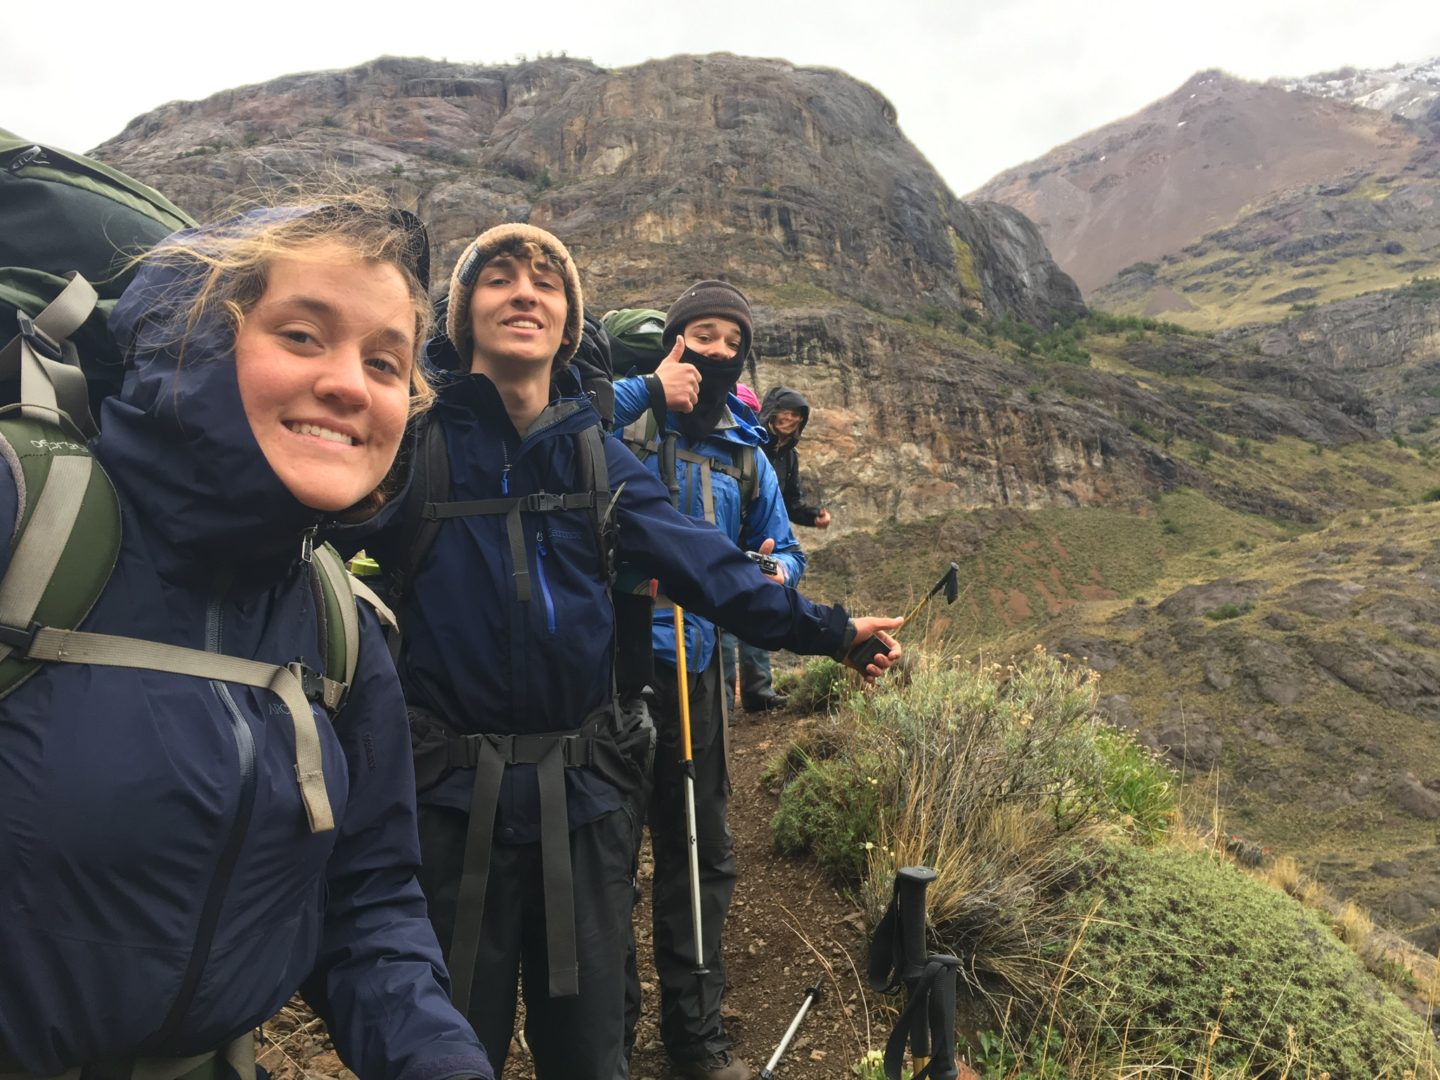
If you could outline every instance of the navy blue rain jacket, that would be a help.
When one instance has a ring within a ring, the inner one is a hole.
[[[527,565],[533,596],[519,603],[503,514],[444,519],[397,612],[403,630],[401,668],[408,703],[429,710],[461,732],[507,734],[572,731],[611,697],[614,622],[593,515],[585,509],[523,514]],[[611,489],[622,491],[615,510],[619,558],[658,577],[664,590],[684,607],[738,628],[757,646],[832,656],[844,643],[847,616],[842,608],[817,605],[769,580],[721,533],[674,510],[663,487],[617,439],[607,436],[603,442]],[[485,375],[469,374],[443,388],[428,421],[442,423],[450,462],[450,500],[458,501],[590,490],[590,477],[578,475],[576,433],[601,422],[586,398],[554,400],[522,438],[514,429],[496,387]],[[534,765],[507,767],[497,810],[497,837],[504,843],[538,840],[539,809]],[[620,796],[596,772],[566,769],[569,821],[573,828],[620,806]],[[423,801],[468,811],[474,773],[464,769],[420,796]],[[396,524],[366,546],[384,567],[401,558],[405,530]]]
[[[757,474],[756,494],[748,506],[743,506],[740,485],[736,478],[711,470],[715,528],[746,550],[758,550],[766,538],[776,542],[772,553],[786,569],[786,586],[793,590],[804,571],[807,560],[791,526],[776,473],[762,450],[769,436],[754,420],[754,414],[732,393],[729,398],[729,413],[712,433],[697,442],[677,433],[677,448],[712,458],[728,466],[740,465],[740,447],[753,447]],[[691,670],[704,671],[718,654],[716,625],[708,618],[690,618],[686,611],[686,658]],[[620,429],[643,416],[649,404],[649,394],[640,378],[617,380],[615,422]],[[681,512],[704,521],[703,488],[700,465],[675,461]],[[651,630],[655,657],[673,667],[676,663],[675,636],[671,612],[657,609]],[[748,623],[721,619],[715,621],[751,644],[775,648],[750,638]],[[656,453],[646,458],[645,467],[659,479],[661,461]],[[666,430],[678,433],[678,416],[672,411],[667,413]]]
[[[444,965],[413,874],[419,858],[408,731],[399,685],[373,613],[362,605],[361,648],[349,700],[332,722],[316,707],[335,831],[311,834],[295,777],[292,721],[276,696],[248,687],[165,673],[56,663],[44,666],[0,704],[0,1060],[44,1076],[103,1059],[193,1055],[220,1047],[274,1015],[298,987],[325,1021],[343,1060],[365,1080],[442,1080],[493,1075],[473,1032],[448,1001]],[[183,368],[142,320],[152,306],[183,290],[172,271],[143,268],[115,310],[111,330],[134,354],[121,397],[107,401],[94,451],[119,491],[124,537],[116,568],[83,630],[144,638],[278,664],[296,660],[324,669],[309,570],[300,559],[302,533],[320,517],[294,500],[268,466],[247,425],[238,391],[229,329],[202,326],[186,345]],[[18,492],[11,471],[0,465],[0,537],[14,534]],[[0,576],[11,556],[0,543]]]

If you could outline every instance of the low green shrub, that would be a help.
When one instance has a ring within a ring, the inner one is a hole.
[[[1339,941],[1320,915],[1211,854],[1110,844],[1086,868],[1069,901],[1069,911],[1084,922],[1076,943],[1051,955],[1068,973],[1050,1021],[1064,1030],[1068,1047],[1085,1046],[1091,1059],[1122,1055],[1137,1068],[1149,1066],[1174,1076],[1315,1077],[1433,1076],[1433,1043],[1424,1023],[1368,974],[1359,958]]]
[[[1215,621],[1222,621],[1240,617],[1253,609],[1253,603],[1249,601],[1244,601],[1240,603],[1228,602],[1217,607],[1204,612],[1205,618]]]
[[[928,896],[931,920],[941,945],[970,959],[964,972],[972,991],[1041,997],[1049,974],[1039,951],[1043,943],[1065,938],[1069,927],[1054,915],[1061,888],[1099,834],[1117,832],[1147,841],[1163,832],[1174,812],[1175,784],[1166,766],[1095,716],[1095,674],[1039,651],[1018,665],[918,664],[908,681],[850,697],[846,712],[817,719],[767,772],[772,779],[789,776],[773,826],[776,845],[786,852],[811,854],[836,880],[855,885],[874,919],[888,902],[895,870],[904,865],[930,865],[940,873]]]
[[[792,854],[808,853],[830,876],[842,881],[858,881],[864,869],[868,850],[874,846],[881,813],[880,764],[844,757],[809,761],[788,785],[772,824],[772,836],[777,850]]]
[[[804,712],[827,712],[837,708],[854,689],[848,668],[828,657],[811,658],[798,672],[787,672],[777,676],[775,682],[776,690],[786,696],[789,707]]]

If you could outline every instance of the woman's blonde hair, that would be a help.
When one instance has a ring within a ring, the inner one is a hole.
[[[177,268],[192,280],[199,279],[182,310],[171,312],[171,323],[182,357],[185,340],[198,324],[219,316],[236,332],[266,290],[269,265],[276,259],[301,257],[317,243],[337,243],[361,261],[392,264],[401,271],[414,309],[415,331],[411,373],[410,415],[425,411],[435,399],[421,360],[433,327],[433,311],[421,268],[428,263],[427,238],[417,219],[394,208],[379,191],[348,191],[340,201],[317,198],[294,200],[281,207],[239,215],[214,226],[176,234],[136,260]]]

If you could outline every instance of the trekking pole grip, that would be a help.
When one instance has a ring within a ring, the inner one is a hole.
[[[902,957],[900,975],[906,982],[919,979],[924,972],[927,957],[926,936],[926,892],[929,886],[938,876],[936,870],[923,866],[901,868],[897,873]]]

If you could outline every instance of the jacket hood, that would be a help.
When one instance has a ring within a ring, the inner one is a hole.
[[[810,415],[810,406],[804,396],[799,392],[784,386],[777,386],[770,389],[763,399],[759,413],[759,421],[768,433],[770,420],[774,412],[784,409],[792,410],[800,414],[800,423],[790,442],[798,442],[808,422]]]
[[[234,331],[224,318],[211,315],[180,335],[187,313],[201,286],[200,276],[191,270],[161,263],[144,263],[114,308],[108,325],[126,365],[121,393],[102,404],[100,432],[92,447],[113,480],[175,550],[182,563],[193,560],[209,574],[221,565],[245,566],[298,555],[304,531],[322,526],[321,540],[346,534],[349,547],[359,546],[352,535],[378,528],[385,511],[358,525],[341,525],[296,500],[268,464],[251,430],[239,392],[234,359]],[[299,211],[266,209],[244,215],[236,221],[291,215]],[[194,240],[234,222],[178,233]],[[391,498],[386,509],[392,512],[399,500]]]

